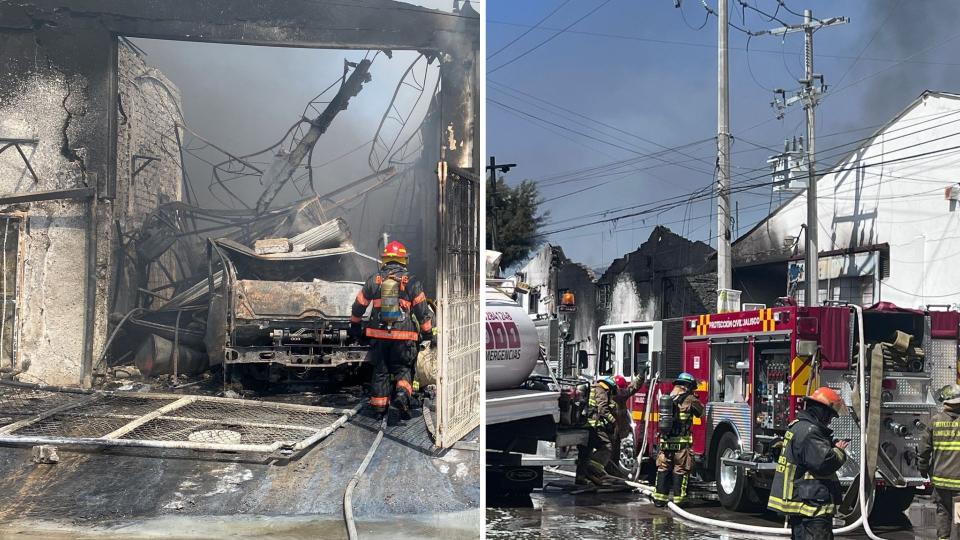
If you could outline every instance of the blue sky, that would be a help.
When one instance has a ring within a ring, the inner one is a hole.
[[[511,61],[602,4],[601,0],[487,0],[487,152],[501,161],[520,164],[507,177],[511,185],[528,178],[539,182],[551,220],[545,230],[554,230],[616,215],[581,217],[599,212],[688,194],[712,182],[716,125],[716,21],[699,2],[684,0],[678,10],[672,0],[612,0],[553,40]],[[818,31],[814,39],[815,71],[823,74],[830,89],[817,112],[817,149],[820,168],[837,161],[850,146],[841,146],[870,134],[927,89],[960,92],[960,60],[953,54],[960,42],[960,3],[947,0],[844,2],[785,0],[786,8],[796,12],[812,8],[814,17],[848,16],[852,22]],[[766,158],[788,138],[805,134],[803,110],[794,105],[780,121],[770,104],[774,87],[794,91],[803,72],[803,35],[750,37],[736,30],[730,29],[730,79],[731,121],[734,183],[757,184],[766,180]],[[714,201],[706,200],[657,214],[650,214],[553,234],[548,240],[563,247],[567,255],[592,267],[604,267],[616,257],[636,248],[659,222],[692,239],[715,242]],[[739,232],[744,233],[781,200],[767,186],[733,196],[739,207]],[[732,0],[730,22],[751,30],[772,29],[780,24]],[[788,23],[800,21],[773,0],[749,0],[749,4]],[[559,10],[538,28],[503,50],[497,51],[559,6]],[[601,176],[580,180],[585,174],[557,175],[593,166]],[[634,161],[614,169],[608,164],[630,158]],[[716,11],[717,0],[706,1]],[[678,151],[663,150],[689,144]]]

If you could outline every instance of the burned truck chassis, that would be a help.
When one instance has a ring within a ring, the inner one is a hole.
[[[230,341],[226,347],[224,360],[226,364],[249,364],[266,362],[291,367],[314,368],[334,368],[344,365],[354,365],[365,361],[368,347],[352,344],[342,323],[328,322],[311,326],[291,325],[289,321],[264,321],[259,324],[238,326],[231,332]],[[264,337],[270,341],[269,345],[263,345]]]

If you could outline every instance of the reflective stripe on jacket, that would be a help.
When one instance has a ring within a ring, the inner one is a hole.
[[[932,483],[935,487],[956,490],[960,490],[960,412],[945,404],[945,410],[933,416],[928,427],[922,432],[918,450],[917,468],[921,473],[930,477]]]
[[[833,445],[832,431],[806,411],[801,411],[785,435],[783,448],[778,461],[767,507],[782,514],[812,517],[834,515],[841,496],[840,485],[836,472],[846,462],[846,453]]]
[[[432,315],[420,282],[407,271],[405,267],[395,262],[384,264],[379,272],[368,279],[358,293],[352,306],[351,315],[351,323],[360,323],[366,310],[371,306],[371,313],[365,333],[368,338],[404,341],[418,341],[420,333],[430,332],[433,328]],[[381,292],[381,284],[388,275],[393,275],[402,281],[399,297],[399,303],[402,310],[416,317],[416,322],[410,316],[388,328],[380,322]]]
[[[597,428],[604,428],[616,424],[616,404],[613,398],[613,391],[617,388],[609,386],[605,381],[599,381],[592,385],[588,402],[588,425]]]
[[[675,436],[666,437],[660,436],[660,449],[667,451],[677,451],[691,446],[693,442],[693,438],[691,434],[692,421],[694,417],[702,417],[705,411],[704,405],[700,401],[692,392],[685,394],[682,401],[678,406],[678,413],[680,424],[680,428]]]

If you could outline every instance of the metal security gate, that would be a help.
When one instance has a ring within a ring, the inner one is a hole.
[[[440,332],[438,343],[437,447],[449,447],[478,426],[480,417],[480,270],[479,213],[480,205],[479,178],[468,171],[449,167],[445,162],[441,162],[439,172],[439,246],[438,277],[438,317]]]
[[[2,255],[0,254],[0,316],[0,367],[8,367],[12,370],[16,369],[16,361],[18,341],[18,302],[21,271],[20,242],[22,219],[16,216],[2,215],[0,219]]]
[[[124,447],[236,452],[275,453],[288,456],[306,449],[331,434],[357,412],[360,408],[346,409],[201,396],[120,392],[102,392],[86,393],[57,391],[4,384],[0,388],[0,444],[23,446],[46,444],[68,446]]]

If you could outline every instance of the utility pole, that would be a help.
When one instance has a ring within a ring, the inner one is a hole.
[[[804,9],[804,18],[805,78],[802,82],[804,87],[803,92],[806,98],[803,104],[806,114],[807,149],[808,159],[807,216],[807,244],[805,248],[805,306],[814,306],[818,305],[819,277],[819,254],[818,231],[817,183],[815,175],[815,112],[816,100],[813,84],[813,45],[812,10]]]
[[[717,138],[718,158],[717,201],[718,206],[717,217],[717,252],[718,300],[721,289],[732,289],[732,269],[730,221],[730,148],[729,101],[728,36],[729,32],[728,17],[728,0],[719,0],[718,5],[718,132]]]
[[[487,209],[487,215],[489,218],[487,225],[491,233],[491,245],[488,247],[492,250],[496,249],[497,230],[496,226],[497,222],[496,218],[497,214],[496,203],[496,189],[497,179],[496,174],[498,170],[504,173],[508,172],[511,168],[517,165],[514,163],[497,165],[495,156],[490,156],[489,163],[485,169],[490,172],[491,207]]]
[[[817,180],[815,172],[815,109],[821,96],[826,90],[822,74],[814,74],[813,61],[813,35],[816,30],[825,27],[848,23],[850,18],[836,17],[824,20],[814,20],[811,10],[804,10],[804,23],[797,25],[790,25],[757,34],[782,35],[795,32],[804,32],[805,60],[805,78],[799,81],[802,87],[796,97],[786,99],[783,91],[778,92],[785,98],[781,101],[775,97],[774,106],[781,110],[785,107],[797,102],[801,102],[806,113],[806,126],[807,138],[806,145],[808,178],[807,187],[807,207],[805,261],[805,306],[814,306],[818,304],[819,277],[818,268],[819,251],[818,240]],[[815,81],[819,81],[819,86],[815,85]]]

